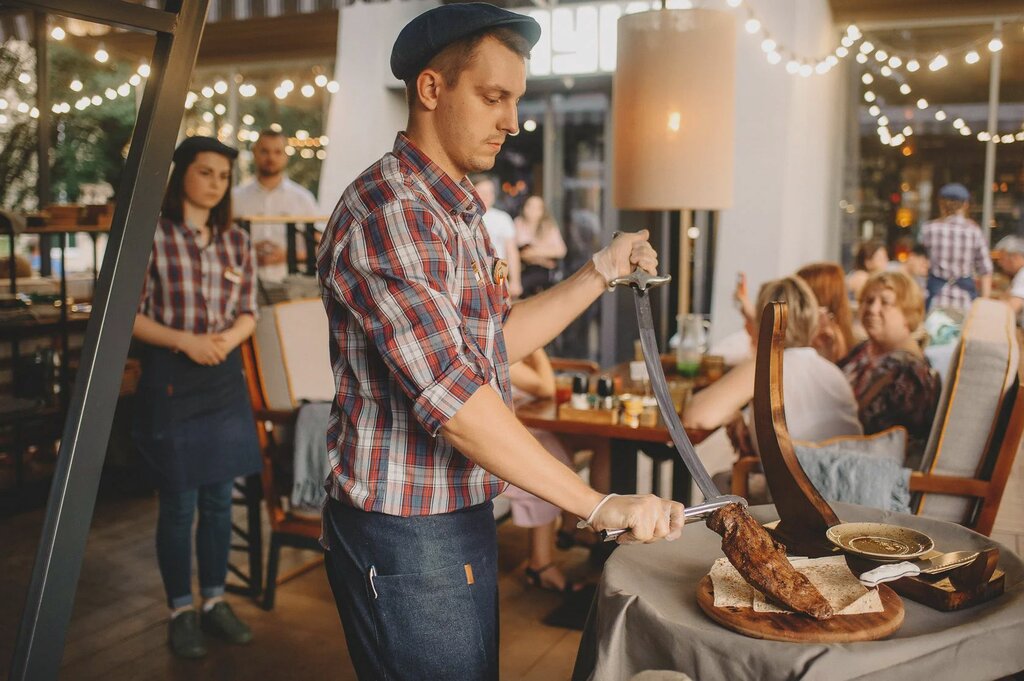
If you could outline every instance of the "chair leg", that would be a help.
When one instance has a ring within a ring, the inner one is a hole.
[[[281,546],[279,538],[276,533],[272,533],[269,551],[265,586],[263,596],[263,609],[269,611],[274,608],[277,580],[278,566]]]

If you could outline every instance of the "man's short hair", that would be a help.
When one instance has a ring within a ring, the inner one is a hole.
[[[1011,235],[1003,238],[996,244],[993,250],[1008,254],[1013,254],[1024,255],[1024,239],[1015,235]]]
[[[265,128],[260,131],[256,141],[254,144],[258,144],[261,141],[268,138],[276,138],[285,139],[284,132],[270,128]]]
[[[449,44],[431,59],[425,67],[414,76],[406,81],[406,93],[410,111],[414,105],[417,97],[416,82],[422,70],[431,69],[439,72],[446,86],[453,87],[457,84],[460,76],[472,63],[481,42],[487,37],[492,37],[504,46],[524,59],[529,59],[531,46],[528,40],[521,33],[509,28],[499,27],[480,32]]]

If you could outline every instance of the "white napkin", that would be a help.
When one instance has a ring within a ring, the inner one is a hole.
[[[904,561],[902,562],[885,564],[861,574],[859,577],[861,583],[868,588],[872,588],[882,583],[899,580],[904,577],[920,575],[920,569],[917,565]]]

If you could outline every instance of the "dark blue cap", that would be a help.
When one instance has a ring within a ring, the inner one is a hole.
[[[175,150],[172,159],[175,164],[190,163],[199,152],[215,152],[234,160],[238,155],[238,151],[234,148],[224,144],[215,138],[203,136],[192,136],[184,139]]]
[[[940,188],[939,193],[939,198],[955,201],[965,202],[970,200],[970,194],[968,190],[963,184],[957,183],[949,183]]]
[[[541,35],[541,28],[533,18],[482,2],[443,5],[429,10],[416,17],[401,30],[394,44],[390,60],[391,69],[396,78],[403,81],[415,78],[434,56],[451,43],[485,30],[502,27],[512,29],[524,37],[533,48]]]

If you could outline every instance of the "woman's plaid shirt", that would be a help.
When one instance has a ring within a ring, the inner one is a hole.
[[[501,328],[510,310],[505,281],[494,281],[495,254],[482,223],[483,208],[469,181],[455,182],[400,133],[391,152],[369,168],[344,192],[318,248],[318,271],[331,334],[331,358],[337,393],[329,423],[327,443],[332,472],[325,486],[332,498],[364,510],[404,516],[444,513],[482,503],[499,494],[506,484],[456,451],[439,432],[478,388],[489,383],[512,408],[507,352]]]

